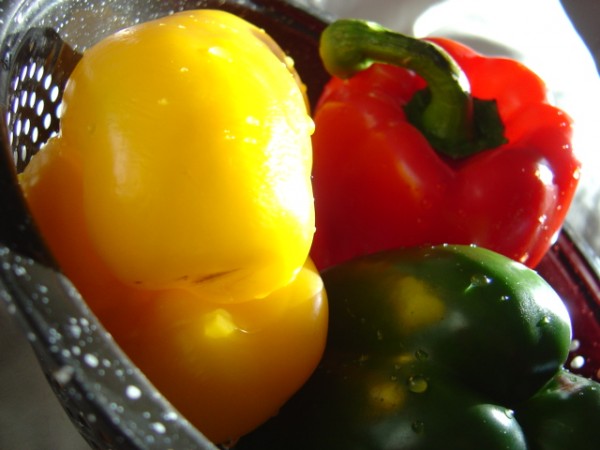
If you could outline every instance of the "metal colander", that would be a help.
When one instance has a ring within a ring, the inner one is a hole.
[[[64,43],[57,32],[51,28],[31,28],[19,39],[13,52],[7,53],[8,73],[8,81],[6,121],[8,128],[8,141],[13,153],[13,158],[18,172],[22,171],[43,143],[59,131],[59,112],[61,97],[67,79],[80,58],[80,54]]]
[[[186,421],[156,390],[122,352],[86,305],[76,289],[62,273],[40,237],[23,200],[16,177],[51,136],[60,130],[59,114],[63,89],[70,74],[85,49],[103,37],[126,26],[185,9],[216,7],[234,12],[264,28],[282,44],[295,42],[289,50],[300,72],[310,73],[309,90],[318,93],[326,77],[318,62],[316,43],[324,22],[317,17],[284,1],[111,1],[107,0],[35,1],[0,2],[1,11],[0,136],[2,147],[0,170],[0,298],[23,327],[50,384],[71,420],[91,447],[97,449],[216,449],[214,445]]]

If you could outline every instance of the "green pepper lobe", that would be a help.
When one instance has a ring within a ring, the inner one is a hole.
[[[600,443],[600,383],[569,372],[563,369],[538,393],[516,409],[516,416],[522,428],[529,437],[530,448],[534,450],[562,450],[566,449],[583,450],[596,450]]]
[[[425,354],[431,361],[451,368],[467,383],[494,399],[510,406],[532,395],[545,384],[567,359],[571,337],[571,329],[569,315],[561,299],[549,284],[534,271],[503,256],[485,249],[471,246],[436,246],[388,251],[357,259],[324,271],[323,276],[330,301],[330,344],[333,348],[347,350],[358,349],[367,354]]]
[[[552,288],[534,271],[501,255],[478,247],[445,245],[394,250],[359,258],[325,270],[322,275],[328,295],[330,322],[327,348],[321,364],[310,380],[282,409],[278,416],[240,441],[238,449],[416,450],[529,449],[529,438],[513,411],[531,398],[555,376],[567,359],[571,336],[570,320],[564,304]]]

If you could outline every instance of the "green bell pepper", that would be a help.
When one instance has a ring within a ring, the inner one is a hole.
[[[530,437],[530,450],[597,450],[600,446],[600,383],[569,372],[563,369],[555,376],[547,386],[516,410],[516,416],[526,435]]]
[[[568,312],[558,295],[536,272],[499,254],[478,247],[445,245],[394,250],[359,258],[328,269],[322,273],[329,300],[330,322],[327,349],[320,366],[309,381],[283,408],[277,416],[253,433],[241,439],[236,449],[387,450],[424,449],[437,450],[554,449],[535,442],[549,421],[535,408],[545,410],[545,404],[572,403],[560,396],[540,393],[553,389],[550,383],[561,371],[569,352],[571,328]],[[571,408],[574,417],[600,411],[597,394],[586,406]],[[586,434],[600,443],[600,426]],[[574,443],[567,448],[583,449]],[[520,417],[528,426],[521,426]]]

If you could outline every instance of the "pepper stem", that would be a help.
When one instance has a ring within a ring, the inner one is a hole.
[[[467,78],[450,55],[438,46],[430,42],[410,37],[392,31],[372,22],[352,19],[340,19],[330,24],[322,33],[320,43],[320,55],[326,69],[331,75],[341,78],[348,78],[376,63],[392,64],[414,71],[426,81],[427,89],[418,92],[406,106],[407,119],[418,128],[436,150],[453,158],[460,158],[487,149],[496,147],[505,142],[503,125],[499,116],[495,101],[475,99],[471,96]]]

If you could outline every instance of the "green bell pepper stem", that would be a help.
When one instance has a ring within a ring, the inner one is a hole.
[[[340,19],[330,24],[322,33],[320,43],[320,55],[326,70],[332,75],[346,80],[375,63],[385,63],[407,68],[417,73],[427,82],[427,89],[416,94],[406,107],[407,119],[422,132],[436,150],[453,158],[459,158],[487,149],[496,147],[505,142],[503,134],[504,128],[498,113],[495,101],[484,101],[473,98],[469,92],[468,80],[451,56],[438,46],[430,42],[410,37],[392,31],[372,22],[353,19]]]

